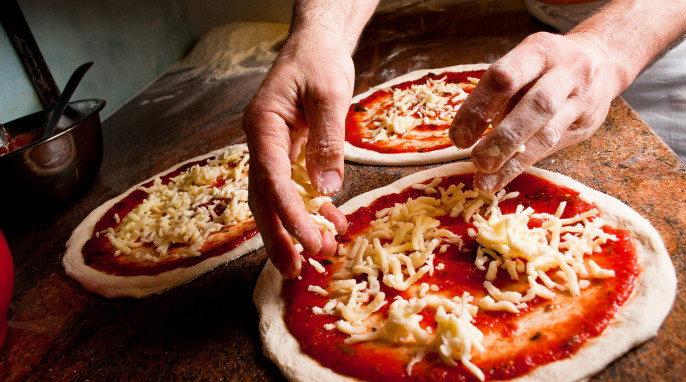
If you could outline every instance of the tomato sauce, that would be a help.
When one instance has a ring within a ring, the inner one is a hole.
[[[335,258],[325,262],[326,274],[320,274],[310,266],[302,267],[302,280],[289,280],[284,282],[283,296],[286,302],[286,324],[304,351],[325,366],[345,375],[372,381],[478,381],[477,377],[458,361],[458,365],[453,367],[443,363],[435,353],[428,353],[423,360],[413,366],[411,376],[407,372],[407,365],[415,355],[402,346],[368,342],[346,345],[343,341],[349,336],[336,330],[325,330],[322,325],[337,321],[335,316],[313,314],[311,308],[325,305],[329,299],[307,291],[308,285],[316,285],[326,288],[330,282],[329,277],[344,265]],[[620,239],[603,245],[603,252],[590,255],[601,267],[615,270],[615,277],[591,280],[593,289],[603,291],[582,307],[583,314],[568,320],[568,324],[528,335],[522,340],[526,345],[500,356],[480,358],[478,352],[472,351],[473,361],[486,375],[486,380],[511,379],[525,374],[539,366],[571,356],[589,339],[600,335],[632,292],[638,273],[636,254],[628,232],[606,226],[604,230]],[[451,246],[448,251],[436,254],[436,263],[443,263],[445,268],[423,276],[419,281],[437,285],[443,295],[460,296],[466,291],[477,299],[486,295],[483,285],[486,273],[477,269],[474,264],[477,243],[465,234],[472,225],[461,218],[444,217],[440,217],[443,226],[462,236],[467,253]],[[515,179],[508,187],[508,191],[520,191],[520,197],[504,201],[499,205],[504,214],[514,212],[518,204],[530,206],[540,213],[544,212],[554,214],[561,200],[567,202],[563,218],[572,217],[595,206],[579,199],[577,191],[555,185],[541,178],[525,174]],[[558,311],[557,298],[553,301],[536,298],[517,314],[479,310],[473,322],[485,335],[494,334],[499,336],[498,345],[507,346],[518,341],[522,342],[518,320],[533,314],[556,316]],[[400,193],[385,196],[347,216],[349,228],[346,234],[338,238],[339,244],[350,241],[367,228],[376,211],[425,194],[422,190],[409,188]],[[440,185],[446,188],[451,184],[465,183],[468,189],[473,185],[473,174],[445,177]],[[406,299],[413,297],[407,292],[399,292],[381,284],[389,302],[398,294]],[[432,316],[436,313],[425,308],[421,325],[437,328]],[[500,287],[512,282],[502,270],[493,284]],[[386,318],[388,304],[379,311]],[[321,262],[327,260],[319,254],[313,257]]]
[[[6,133],[6,137],[9,145],[0,147],[0,156],[17,150],[30,145],[40,139],[43,133],[42,129],[33,129],[26,132],[12,136]],[[1,126],[0,124],[0,128],[4,128]]]
[[[82,250],[85,264],[93,268],[100,270],[109,274],[125,276],[153,275],[179,268],[190,267],[212,257],[220,256],[238,246],[256,235],[258,231],[254,222],[247,224],[230,236],[232,239],[210,244],[207,250],[202,250],[200,256],[166,258],[161,261],[156,261],[141,259],[127,259],[124,255],[114,256],[116,250],[105,235],[93,236],[86,242]],[[118,224],[115,218],[115,213],[122,219],[137,206],[147,198],[148,194],[144,191],[137,189],[111,207],[96,224],[94,232],[101,232],[111,228],[116,228]],[[163,184],[167,184],[175,177],[197,164],[202,165],[206,164],[207,160],[188,163],[160,178]],[[214,186],[219,188],[225,181],[220,179]],[[154,181],[150,181],[142,185],[142,187],[150,187]],[[221,232],[226,232],[230,229],[225,227]],[[214,211],[221,215],[223,211]],[[172,245],[170,250],[176,246]],[[229,165],[230,168],[236,165]]]
[[[355,146],[382,153],[430,152],[447,148],[453,146],[447,134],[448,133],[418,138],[413,137],[406,140],[399,138],[391,142],[371,142],[371,132],[376,128],[370,124],[373,116],[382,114],[378,108],[391,108],[391,92],[384,90],[378,90],[367,97],[350,106],[346,119],[346,141]],[[441,78],[446,77],[446,83],[461,83],[468,82],[468,77],[481,78],[484,70],[457,72],[448,72],[440,74],[431,73],[416,80],[404,82],[391,87],[392,90],[405,90],[416,84],[423,84],[429,79]],[[422,124],[414,128],[413,131],[426,132],[447,132],[451,123],[439,125],[432,125]],[[474,87],[469,86],[464,89],[469,94]],[[372,114],[369,110],[377,112]],[[455,105],[463,101],[458,101]],[[414,145],[411,140],[415,140]]]

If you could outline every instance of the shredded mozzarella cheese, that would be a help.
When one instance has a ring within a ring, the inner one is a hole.
[[[115,214],[115,221],[119,224],[114,228],[108,228],[104,233],[119,254],[129,255],[136,249],[151,244],[155,250],[154,255],[147,252],[142,256],[149,260],[157,261],[168,256],[168,249],[175,244],[183,244],[187,246],[182,252],[181,256],[198,256],[202,247],[209,235],[220,230],[226,226],[234,225],[252,217],[247,202],[248,198],[247,181],[249,154],[245,143],[232,146],[216,157],[209,160],[204,165],[196,164],[164,183],[160,177],[156,177],[149,187],[138,187],[148,195],[144,200],[123,218]]]
[[[373,141],[389,141],[402,136],[421,124],[430,125],[441,125],[450,124],[460,106],[458,103],[467,98],[468,94],[464,89],[465,85],[471,87],[475,83],[473,78],[469,78],[470,84],[452,83],[446,82],[446,76],[439,78],[428,78],[424,84],[415,84],[404,90],[389,88],[384,90],[392,94],[392,106],[386,109],[383,114],[377,115],[372,118],[372,125],[376,128],[373,132]]]
[[[506,301],[516,304],[524,303],[536,296],[551,299],[555,296],[554,290],[569,291],[572,296],[578,296],[582,290],[579,280],[588,276],[595,278],[613,277],[615,272],[602,269],[592,260],[588,262],[590,269],[587,273],[584,263],[584,257],[600,250],[600,246],[612,240],[616,240],[615,236],[604,232],[601,227],[605,224],[595,208],[569,219],[560,219],[566,205],[562,202],[554,215],[542,213],[537,214],[529,207],[518,206],[514,214],[503,214],[495,203],[489,208],[485,217],[478,214],[474,216],[473,224],[478,229],[476,240],[481,246],[478,252],[489,256],[478,256],[475,265],[481,269],[488,268],[486,279],[490,281],[494,280],[501,265],[505,261],[505,267],[511,278],[515,279],[524,274],[530,283],[526,296],[514,295]],[[486,287],[491,298],[497,301],[503,300],[499,291],[489,283]],[[485,303],[479,306],[488,310],[502,310],[503,304],[497,305]],[[530,217],[544,221],[540,227],[529,228]],[[546,273],[556,269],[555,280]]]

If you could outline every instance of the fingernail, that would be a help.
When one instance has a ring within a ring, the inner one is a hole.
[[[300,271],[300,264],[293,261],[289,261],[282,257],[277,257],[272,259],[272,261],[281,274],[285,279],[294,279],[299,275]]]
[[[453,134],[449,135],[452,142],[456,147],[461,148],[468,148],[471,141],[470,138],[466,132],[462,129],[456,129]]]
[[[339,191],[342,184],[342,180],[340,174],[336,171],[331,170],[324,173],[320,176],[318,184],[318,191],[325,195],[331,195]]]
[[[290,279],[295,279],[300,274],[301,268],[300,264],[295,264],[291,263],[289,267],[288,266],[286,270],[286,274],[285,278]]]
[[[496,173],[477,173],[477,176],[475,180],[475,186],[488,193],[493,193],[501,180],[501,176]]]
[[[498,159],[501,153],[500,148],[494,144],[486,148],[481,149],[473,153],[474,162],[477,167],[486,172],[492,172],[495,168]]]

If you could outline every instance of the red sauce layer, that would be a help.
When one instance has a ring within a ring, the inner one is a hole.
[[[82,250],[85,264],[91,267],[110,274],[124,276],[155,275],[174,269],[193,266],[209,258],[219,256],[237,247],[247,240],[255,236],[258,231],[253,221],[249,224],[243,224],[240,228],[232,227],[224,227],[218,234],[231,232],[227,240],[211,240],[217,233],[212,234],[201,250],[201,256],[185,257],[167,257],[160,261],[155,261],[143,259],[136,259],[122,255],[115,256],[115,249],[105,235],[95,236],[95,234],[86,242]],[[122,218],[145,200],[148,194],[141,190],[135,190],[109,209],[96,224],[94,232],[101,232],[118,225],[115,219],[115,214]],[[171,179],[197,164],[202,165],[207,164],[207,159],[187,164],[161,178],[163,184],[168,184]],[[142,187],[150,187],[154,181],[146,182]],[[213,186],[220,187],[225,180],[221,180]],[[222,211],[216,211],[219,215]],[[176,247],[172,245],[170,250]]]
[[[6,137],[9,145],[0,147],[0,155],[3,155],[13,151],[15,151],[27,146],[39,140],[43,133],[40,129],[33,129],[26,132],[13,136],[6,133]],[[1,126],[0,124],[0,128],[4,128]]]
[[[322,325],[335,322],[338,318],[327,315],[314,315],[310,309],[314,306],[322,307],[329,299],[307,291],[309,285],[329,286],[329,277],[343,265],[335,259],[326,259],[319,253],[314,258],[326,266],[327,273],[322,275],[309,266],[302,267],[302,280],[284,281],[283,296],[286,302],[286,324],[300,344],[303,351],[338,373],[372,381],[474,381],[479,380],[459,363],[454,367],[446,365],[434,354],[429,354],[412,368],[412,375],[408,375],[406,369],[413,356],[399,346],[384,346],[370,341],[347,346],[343,341],[348,336],[336,330],[326,331]],[[638,274],[638,268],[635,250],[628,232],[605,226],[604,230],[617,236],[619,240],[605,244],[602,252],[589,256],[601,266],[616,271],[613,278],[591,280],[592,289],[602,291],[583,307],[583,313],[572,319],[572,324],[529,335],[523,340],[529,345],[502,356],[480,361],[476,351],[472,352],[474,362],[485,374],[487,380],[511,379],[523,375],[539,366],[571,356],[590,338],[600,335],[623,304],[630,296]],[[466,291],[478,299],[486,294],[482,284],[486,274],[474,267],[475,251],[479,245],[465,234],[471,223],[465,223],[463,218],[440,217],[442,224],[463,237],[469,252],[464,253],[452,247],[444,253],[436,253],[436,262],[444,263],[444,269],[423,277],[420,281],[438,285],[442,291],[454,296],[460,296]],[[520,191],[520,197],[502,202],[500,206],[503,213],[513,213],[518,203],[530,206],[538,212],[554,214],[561,200],[568,202],[563,217],[572,217],[595,206],[579,199],[576,191],[555,185],[543,179],[526,174],[518,177],[508,187],[508,191]],[[528,303],[529,307],[517,314],[479,310],[473,323],[485,334],[499,334],[503,340],[497,343],[507,346],[518,339],[519,321],[534,313],[545,314],[552,318],[561,313],[558,306],[548,300],[538,298]],[[353,240],[359,233],[367,228],[376,211],[425,194],[421,191],[410,188],[398,194],[385,196],[347,216],[350,228],[346,234],[338,238],[339,243]],[[463,183],[472,188],[473,174],[445,178],[440,186]],[[389,301],[397,294],[407,299],[413,296],[381,285]],[[423,313],[422,325],[435,327],[434,312]],[[512,282],[502,270],[494,283],[498,288]],[[385,317],[388,304],[380,311]]]
[[[448,72],[440,74],[428,74],[416,80],[404,82],[391,87],[391,92],[384,90],[378,90],[367,97],[350,106],[346,119],[346,141],[355,146],[382,153],[428,152],[447,148],[452,146],[448,136],[430,136],[421,138],[421,144],[407,140],[400,144],[395,142],[400,142],[403,138],[397,138],[392,145],[387,142],[370,142],[371,132],[375,127],[370,123],[372,116],[383,114],[378,108],[387,109],[391,107],[391,95],[394,90],[405,90],[416,84],[423,84],[429,79],[446,77],[446,83],[463,83],[468,82],[468,77],[481,78],[484,70],[457,72]],[[442,125],[429,125],[423,124],[412,129],[418,131],[434,131],[449,130],[450,123]],[[471,92],[472,88],[468,87],[464,89],[467,93]],[[376,111],[372,115],[369,110]]]

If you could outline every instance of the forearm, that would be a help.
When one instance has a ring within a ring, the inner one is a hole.
[[[568,33],[569,37],[579,37],[597,43],[600,48],[604,50],[611,64],[616,67],[617,81],[617,94],[624,90],[645,68],[658,58],[686,33],[686,1],[652,0],[614,0],[608,4]]]
[[[372,15],[378,3],[378,0],[295,0],[293,16],[289,41],[295,41],[304,39],[312,41],[327,41],[338,44],[352,54],[364,27]]]

